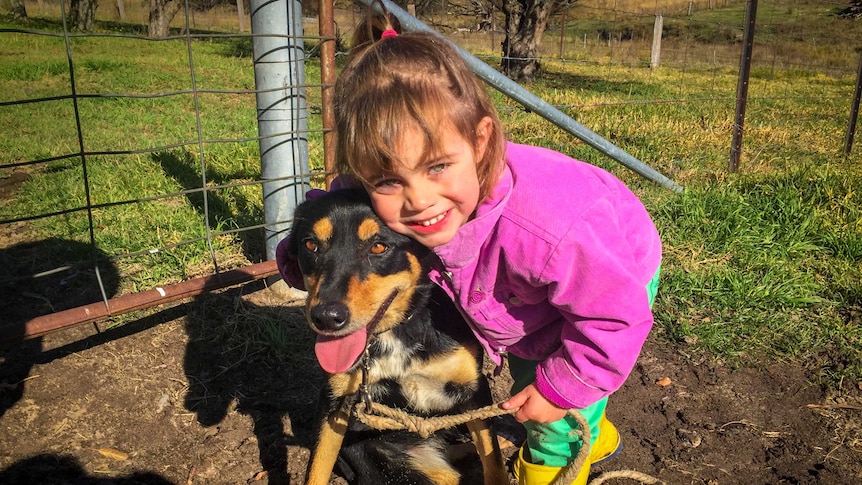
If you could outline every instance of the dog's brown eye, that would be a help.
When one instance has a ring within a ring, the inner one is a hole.
[[[371,246],[370,252],[376,255],[381,254],[387,250],[388,248],[387,246],[381,243],[376,243]]]
[[[305,246],[308,251],[313,252],[317,252],[318,248],[318,247],[317,243],[312,240],[306,240],[305,242]]]

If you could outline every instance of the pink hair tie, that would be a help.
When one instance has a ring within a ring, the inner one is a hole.
[[[381,39],[383,39],[391,37],[397,37],[398,33],[393,29],[387,29],[383,31],[381,35]]]

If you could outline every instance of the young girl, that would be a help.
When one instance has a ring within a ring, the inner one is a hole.
[[[622,385],[632,369],[654,320],[650,309],[657,288],[661,251],[659,236],[642,203],[618,179],[603,170],[546,149],[506,142],[501,124],[488,95],[448,41],[432,33],[396,33],[388,22],[382,29],[359,29],[372,38],[355,46],[335,86],[338,171],[367,189],[376,212],[391,229],[414,238],[435,251],[443,265],[430,276],[454,299],[492,360],[499,366],[506,355],[514,382],[511,397],[503,404],[527,430],[527,440],[520,451],[514,470],[520,484],[548,484],[577,454],[581,446],[576,423],[566,410],[579,409],[591,427],[590,455],[574,483],[585,483],[591,466],[615,455],[622,448],[619,433],[604,415],[608,397]],[[280,258],[279,267],[288,280],[290,262]]]

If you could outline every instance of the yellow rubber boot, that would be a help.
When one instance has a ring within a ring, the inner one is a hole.
[[[599,436],[593,444],[587,459],[581,468],[576,478],[572,481],[570,485],[587,485],[591,465],[598,465],[616,456],[621,450],[621,438],[617,429],[603,414],[599,426]],[[524,447],[521,447],[513,471],[519,485],[547,485],[553,483],[559,474],[563,471],[563,467],[556,467],[534,464],[524,458]]]
[[[618,431],[603,413],[599,425],[599,436],[592,445],[587,461],[592,465],[598,465],[618,455],[622,448],[621,438]]]
[[[559,474],[564,470],[560,467],[554,467],[529,463],[523,456],[524,448],[522,447],[519,451],[518,459],[514,467],[514,473],[519,485],[548,485],[554,482]],[[586,485],[590,470],[590,464],[588,459],[581,468],[577,476],[570,485]]]

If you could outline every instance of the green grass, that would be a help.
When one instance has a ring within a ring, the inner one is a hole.
[[[740,176],[717,187],[692,187],[682,195],[666,199],[651,208],[666,244],[662,290],[656,307],[661,329],[670,337],[683,341],[696,337],[698,343],[718,355],[752,360],[784,358],[794,360],[808,354],[829,351],[831,357],[850,364],[858,374],[862,329],[857,321],[862,304],[862,285],[859,269],[862,258],[862,239],[859,192],[862,187],[858,174],[848,178],[841,167],[807,167],[781,174],[762,176]]]
[[[803,362],[830,382],[843,378],[862,379],[862,166],[858,147],[849,159],[841,154],[854,83],[852,76],[821,72],[815,67],[833,61],[835,56],[799,40],[810,29],[839,28],[849,36],[861,31],[815,10],[813,1],[792,11],[765,11],[773,21],[767,46],[806,60],[807,65],[756,64],[751,77],[740,173],[727,172],[737,79],[735,63],[672,65],[650,70],[641,63],[580,63],[545,61],[543,75],[528,88],[600,135],[686,187],[685,193],[677,194],[645,180],[498,93],[493,93],[511,139],[556,149],[612,170],[640,195],[655,218],[664,242],[663,276],[655,309],[657,335],[740,366],[779,361]],[[92,211],[97,246],[109,255],[136,254],[118,259],[123,293],[213,272],[209,247],[205,242],[203,198],[199,192],[158,197],[201,188],[201,162],[197,144],[154,152],[86,157],[92,203],[107,205]],[[191,89],[185,43],[106,38],[72,39],[79,93],[148,93]],[[195,104],[191,94],[164,98],[90,98],[78,100],[86,150],[137,150],[197,139]],[[78,142],[71,100],[0,107],[2,176],[10,174],[10,164],[78,152]],[[62,39],[0,33],[0,101],[68,94],[69,73]],[[212,248],[222,268],[262,259],[260,231],[233,231],[262,222],[260,187],[249,185],[212,190],[207,197],[210,228],[218,233]],[[0,219],[22,218],[85,205],[81,161],[77,157],[25,168],[31,177],[11,199],[0,201]],[[195,73],[199,89],[250,90],[255,86],[247,39],[194,42]],[[254,94],[200,94],[202,139],[208,140],[251,138],[256,135]],[[258,146],[253,142],[203,144],[206,179],[211,186],[254,181],[260,177]],[[26,222],[30,239],[53,237],[89,242],[88,215],[83,211]],[[696,12],[698,22],[741,23],[739,2],[727,9]],[[321,134],[315,130],[310,136],[311,165],[319,168],[322,158]],[[685,20],[679,39],[718,31],[693,32],[700,23]],[[261,326],[261,339],[281,340],[278,327]],[[310,84],[320,77],[316,58],[306,65]],[[310,107],[320,106],[319,90],[308,90]],[[310,129],[320,130],[319,111],[311,111]],[[712,49],[715,38],[699,49]]]

